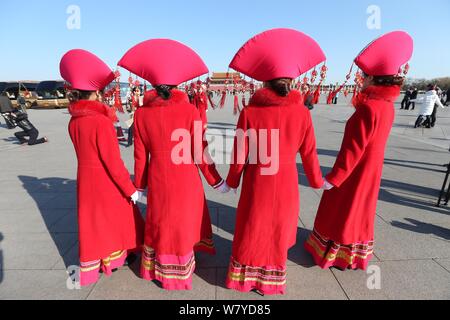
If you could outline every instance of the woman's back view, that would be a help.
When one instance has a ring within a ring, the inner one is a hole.
[[[182,83],[207,73],[208,69],[198,55],[190,48],[178,42],[167,39],[153,39],[141,43],[129,50],[118,64],[150,82],[155,89],[146,93],[143,106],[135,112],[135,183],[137,188],[142,190],[148,188],[148,198],[145,237],[141,266],[141,276],[146,280],[158,280],[166,290],[182,290],[191,289],[192,277],[195,267],[194,251],[203,251],[213,254],[215,251],[212,240],[212,228],[202,183],[198,170],[200,169],[210,185],[220,187],[225,184],[218,173],[213,162],[204,156],[204,150],[208,145],[203,140],[203,125],[198,111],[189,101],[187,95],[175,88]]]
[[[311,187],[318,188],[322,187],[323,181],[317,155],[313,126],[309,110],[304,106],[301,92],[291,90],[293,80],[325,59],[322,51],[315,41],[302,33],[288,29],[273,29],[265,32],[250,39],[236,55],[230,67],[265,83],[265,88],[257,91],[251,99],[249,106],[242,111],[238,122],[233,157],[233,161],[226,183],[232,188],[238,188],[243,175],[242,190],[238,207],[232,254],[226,284],[228,288],[246,292],[256,289],[264,294],[284,294],[286,286],[286,266],[288,249],[295,244],[298,224],[299,208],[298,176],[296,158],[301,153],[304,168]]]

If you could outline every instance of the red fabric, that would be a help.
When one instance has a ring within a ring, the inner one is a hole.
[[[356,111],[347,123],[341,149],[333,168],[326,178],[336,188],[324,192],[318,211],[315,224],[316,231],[327,238],[344,245],[373,240],[375,213],[380,185],[386,144],[393,124],[395,112],[393,103],[400,94],[399,86],[389,87],[381,87],[371,86],[359,94],[356,105]]]
[[[326,58],[322,50],[315,40],[303,33],[296,30],[281,28],[269,30],[255,36],[243,45],[243,47],[239,50],[230,64],[231,68],[259,81],[267,81],[279,78],[289,78],[294,79],[325,60]]]
[[[239,111],[239,102],[237,94],[235,94],[234,97],[234,101],[233,114],[236,115]]]
[[[60,63],[60,73],[63,79],[69,83],[72,89],[91,91],[102,90],[116,78],[112,71],[103,61],[93,54],[87,51],[79,49],[74,50],[71,50],[64,55]]]
[[[399,69],[411,59],[414,45],[411,36],[405,32],[401,31],[394,31],[380,37],[369,44],[358,56],[355,60],[356,65],[364,72],[369,75],[376,76],[391,75],[395,75],[399,73]]]
[[[178,85],[184,82],[208,73],[208,69],[202,59],[189,47],[179,42],[168,39],[153,39],[141,43],[133,47],[123,56],[118,65],[148,81],[153,85]]]
[[[122,100],[120,94],[120,88],[116,88],[114,95],[114,106],[120,113],[124,113],[123,105],[122,104]]]
[[[207,96],[205,92],[200,92],[202,93],[196,93],[194,97],[194,104],[197,108],[199,112],[200,117],[202,121],[204,129],[206,129],[207,125],[207,111],[206,113],[207,108],[208,100]]]
[[[227,91],[225,89],[224,91],[223,89],[221,98],[220,103],[220,108],[223,108],[225,104],[227,95]]]
[[[216,109],[217,106],[215,105],[212,99],[211,95],[208,94],[208,96],[207,94],[208,100],[212,109]]]
[[[247,105],[245,95],[245,91],[242,97],[242,106],[244,109]]]
[[[113,116],[110,109],[106,105],[93,101],[80,101],[71,105],[69,110],[72,116],[69,126],[69,132],[76,151],[78,162],[77,188],[79,237],[81,261],[92,261],[109,256],[112,252],[137,248],[142,244],[143,222],[138,209],[133,207],[129,199],[136,189],[122,160],[114,128],[112,122]]]
[[[146,93],[143,106],[136,111],[134,123],[135,129],[135,184],[140,189],[149,188],[146,225],[145,244],[160,254],[166,254],[184,256],[191,252],[196,244],[203,239],[212,238],[212,231],[209,213],[200,176],[198,170],[199,168],[210,185],[216,185],[222,180],[213,163],[208,166],[202,157],[202,146],[194,143],[194,134],[201,137],[203,130],[199,114],[195,107],[189,103],[186,93],[176,90],[172,90],[172,97],[168,100],[164,100],[157,95],[156,91],[152,90]],[[171,155],[178,142],[171,141],[172,133],[177,129],[183,129],[190,134],[192,144],[191,157],[199,164],[174,164]],[[207,142],[203,142],[203,147],[207,146]]]
[[[237,127],[244,130],[257,129],[279,129],[279,145],[280,163],[278,172],[274,175],[261,175],[261,169],[271,165],[264,165],[258,160],[258,164],[240,164],[236,161],[239,157],[245,161],[249,155],[249,139],[242,143],[243,147],[238,149],[238,142],[236,138],[233,153],[233,163],[230,167],[227,182],[232,188],[238,188],[243,174],[242,191],[237,211],[237,219],[232,256],[243,265],[252,266],[282,265],[286,263],[288,249],[295,244],[297,230],[299,210],[298,176],[296,160],[296,156],[300,152],[303,162],[303,166],[310,185],[315,188],[319,188],[324,185],[316,151],[316,145],[313,126],[309,110],[305,107],[298,91],[291,91],[287,97],[279,97],[272,89],[265,88],[257,91],[250,101],[249,105],[241,112]],[[273,133],[269,131],[267,140],[271,141],[270,137]]]
[[[314,93],[313,104],[314,105],[315,105],[319,103],[321,87],[322,81],[318,84],[318,85]]]
[[[331,104],[334,97],[333,92],[334,91],[330,89],[329,93],[327,97],[327,104]]]

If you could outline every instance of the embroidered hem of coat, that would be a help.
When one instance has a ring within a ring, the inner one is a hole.
[[[322,236],[314,229],[305,243],[305,248],[312,256],[316,264],[323,269],[334,267],[338,268],[342,270],[351,269],[355,270],[358,269],[366,270],[369,262],[373,255],[374,242],[373,240],[345,245],[339,244]]]
[[[215,255],[216,253],[216,251],[213,239],[211,238],[207,238],[209,239],[204,239],[198,243],[194,246],[194,252],[203,252],[211,255]]]
[[[80,286],[88,286],[98,281],[100,270],[107,276],[109,276],[112,274],[112,270],[116,269],[124,265],[127,257],[127,250],[123,250],[112,253],[109,257],[89,262],[80,262]]]
[[[232,257],[229,267],[226,283],[226,288],[244,292],[249,292],[253,290],[257,290],[265,295],[285,294],[286,288],[286,279],[287,273],[286,266],[246,266],[241,264]]]
[[[186,256],[166,255],[160,255],[155,252],[155,250],[148,246],[144,246],[141,261],[141,277],[145,280],[150,281],[157,280],[165,290],[192,290],[192,277],[195,270],[195,259],[193,251]]]

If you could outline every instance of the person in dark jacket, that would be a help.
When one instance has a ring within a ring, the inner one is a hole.
[[[417,99],[418,95],[419,92],[417,88],[414,88],[414,89],[411,94],[410,100],[413,100]],[[406,110],[409,110],[410,108],[410,106],[412,106],[411,110],[414,110],[415,108],[415,102],[412,102],[410,101],[408,105],[407,106]]]
[[[21,111],[17,110],[11,113],[11,116],[14,121],[23,131],[18,132],[14,133],[14,134],[21,144],[29,143],[27,145],[35,145],[44,143],[48,142],[48,138],[44,137],[39,139],[38,140],[39,132],[29,120],[27,114]],[[29,139],[24,138],[29,136]]]
[[[410,101],[412,93],[413,92],[409,89],[407,89],[405,93],[404,97],[401,103],[401,109],[404,109],[409,110],[406,108],[409,108]]]

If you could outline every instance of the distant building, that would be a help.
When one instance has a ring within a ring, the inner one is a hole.
[[[242,79],[241,74],[237,72],[213,72],[212,76],[210,78],[210,84],[213,85],[225,85],[225,84],[227,80],[229,85],[233,83],[233,79],[237,78],[240,80]]]

